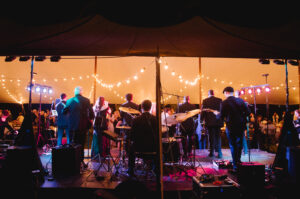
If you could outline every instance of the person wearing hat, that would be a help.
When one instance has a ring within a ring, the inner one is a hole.
[[[247,118],[250,114],[250,110],[246,104],[243,100],[234,96],[234,89],[231,87],[226,87],[223,91],[224,96],[225,94],[226,99],[222,102],[221,107],[220,116],[226,123],[226,132],[231,152],[233,164],[233,172],[237,172],[237,167],[241,162],[241,156],[243,145],[243,138],[244,132],[246,128]]]

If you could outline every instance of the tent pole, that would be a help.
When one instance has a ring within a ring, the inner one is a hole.
[[[285,67],[286,81],[286,115],[288,113],[289,109],[289,94],[288,79],[288,70],[287,63],[287,59],[285,59]]]
[[[93,104],[95,104],[96,100],[96,82],[97,84],[96,80],[97,68],[97,56],[95,56],[94,72],[94,76],[93,91],[93,96],[94,94],[93,99]]]
[[[156,176],[157,192],[159,192],[160,196],[161,199],[163,199],[163,171],[162,152],[162,145],[161,118],[161,91],[160,72],[160,65],[159,61],[160,57],[158,55],[155,60],[156,60],[156,116],[158,124],[157,129],[158,127],[158,143],[158,149],[157,160],[160,160],[156,162],[158,163],[159,161],[159,172]]]
[[[34,63],[34,56],[32,56],[31,61],[31,66],[30,79],[30,83],[29,87],[30,85],[29,96],[29,107],[28,107],[31,112],[32,98],[32,94],[33,82],[32,84],[33,80],[33,76],[34,72],[33,73]]]
[[[201,108],[202,100],[202,68],[201,61],[201,57],[199,57],[199,108]]]

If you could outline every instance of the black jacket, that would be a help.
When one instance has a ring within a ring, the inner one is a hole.
[[[180,128],[182,133],[186,135],[187,134],[191,135],[194,131],[195,129],[195,125],[192,117],[190,118],[189,118],[183,122],[181,123]],[[191,104],[187,102],[184,103],[180,105],[179,106],[179,111],[177,112],[181,113],[185,113],[190,111],[196,109],[195,105]]]
[[[206,111],[202,111],[203,109],[207,108],[221,112],[220,111],[222,100],[222,99],[212,96],[211,97],[204,99],[202,104],[201,116],[201,120],[204,121],[205,121],[205,125],[209,127],[214,126],[219,126],[219,127],[223,126],[223,122],[220,117],[216,118],[218,117],[212,112]]]
[[[63,111],[66,105],[66,102],[64,101],[62,101],[58,103],[55,107],[56,110],[58,115],[57,118],[56,122],[58,127],[67,127],[68,125],[68,115],[70,114],[63,114]]]
[[[157,129],[157,124],[158,124],[155,116],[152,115],[148,112],[143,113],[133,120],[131,134],[131,139],[133,142],[133,150],[137,152],[155,152],[157,149],[157,138],[158,134]]]
[[[246,117],[250,115],[250,111],[248,107],[244,101],[242,99],[234,97],[235,96],[231,96],[222,102],[221,106],[221,110],[220,117],[225,119],[226,125],[227,128],[232,131],[238,130],[242,130],[242,131],[246,129],[247,118]]]
[[[67,100],[66,106],[64,109],[64,114],[70,113],[69,114],[69,118],[68,127],[70,131],[85,130],[91,127],[92,123],[89,121],[94,119],[94,113],[90,104],[90,100],[87,98],[80,95],[77,95]]]

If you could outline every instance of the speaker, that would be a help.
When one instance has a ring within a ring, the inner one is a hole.
[[[81,150],[81,145],[77,144],[79,145],[63,145],[52,148],[52,173],[54,177],[59,177],[76,175],[80,174],[80,168],[81,160],[80,162]]]
[[[297,147],[287,147],[287,150],[286,157],[288,161],[288,171],[290,178],[293,182],[295,182],[299,183],[300,181],[300,146],[295,146]]]
[[[264,187],[265,179],[265,165],[261,164],[257,162],[244,162],[239,165],[238,170],[237,176],[238,182],[242,188],[262,188]]]

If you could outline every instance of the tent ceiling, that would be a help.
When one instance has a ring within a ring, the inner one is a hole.
[[[172,4],[162,3],[156,4],[151,1],[148,5],[125,2],[115,6],[116,2],[106,3],[90,0],[71,2],[63,1],[58,4],[54,1],[47,5],[39,4],[32,4],[28,2],[21,3],[13,1],[8,1],[3,4],[4,10],[0,15],[0,55],[84,55],[137,56],[156,56],[158,53],[163,56],[200,57],[221,57],[256,58],[260,57],[281,58],[300,58],[299,19],[292,15],[279,14],[275,12],[269,12],[265,15],[266,10],[257,8],[253,11],[243,11],[241,15],[234,12],[232,16],[215,14],[215,6],[206,7],[199,1],[190,1],[179,3],[172,2]]]

